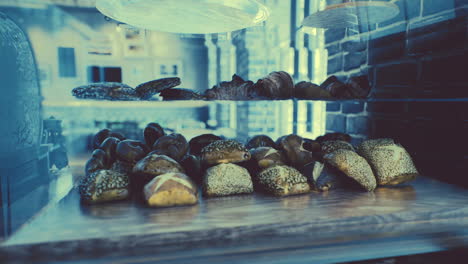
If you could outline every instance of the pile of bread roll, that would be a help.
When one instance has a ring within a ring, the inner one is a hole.
[[[372,191],[378,186],[395,185],[411,181],[419,174],[405,148],[391,139],[374,139],[366,140],[356,147],[350,143],[351,136],[340,133],[329,133],[314,140],[303,138],[294,134],[283,136],[275,141],[264,135],[253,136],[244,144],[235,140],[228,140],[212,134],[205,134],[193,138],[188,142],[183,135],[175,133],[166,135],[164,130],[158,123],[149,123],[144,131],[144,142],[127,139],[122,135],[105,129],[95,134],[93,143],[95,149],[85,168],[86,175],[80,183],[79,188],[82,201],[88,204],[127,199],[132,196],[142,197],[149,206],[162,207],[197,204],[200,189],[204,197],[213,197],[244,194],[259,192],[267,195],[282,196],[302,194],[314,191],[327,191],[337,188],[346,188]]]

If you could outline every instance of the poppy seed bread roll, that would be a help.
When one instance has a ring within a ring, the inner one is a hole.
[[[115,171],[107,170],[98,170],[83,179],[80,183],[79,187],[79,191],[81,199],[84,203],[92,204],[110,201],[114,201],[121,200],[128,198],[129,194],[129,179],[127,175]]]
[[[413,180],[417,177],[418,172],[409,154],[401,144],[395,144],[392,139],[375,139],[373,140],[367,140],[361,143],[358,149],[359,154],[366,158],[375,173],[378,185],[396,185]]]
[[[133,178],[132,179],[137,186],[142,186],[146,184],[150,181],[157,176],[164,174],[171,173],[185,173],[185,172],[181,165],[171,158],[165,155],[149,154],[144,158],[139,161],[133,168],[132,174]]]
[[[306,193],[310,191],[310,187],[305,176],[301,174],[298,170],[288,166],[275,166],[264,170],[256,176],[256,180],[261,188],[268,193],[277,196],[285,196]]]
[[[233,140],[218,140],[213,142],[202,149],[201,154],[201,159],[205,164],[209,165],[213,165],[225,163],[237,163],[245,161],[250,160],[251,156],[250,152],[245,148],[245,146],[238,142]]]
[[[247,194],[253,192],[253,185],[251,177],[248,171],[244,168],[234,164],[222,164],[209,168],[206,172],[203,181],[203,194],[208,197],[224,196],[240,194]]]
[[[334,167],[341,171],[349,177],[353,179],[368,191],[373,191],[377,186],[376,179],[370,166],[366,160],[355,152],[351,150],[341,149],[337,150],[324,156],[324,160]]]

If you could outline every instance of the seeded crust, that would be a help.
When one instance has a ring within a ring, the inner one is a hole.
[[[339,140],[335,140],[333,141],[326,141],[321,144],[321,147],[324,154],[328,154],[333,152],[339,149],[344,149],[348,150],[355,151],[354,147],[349,143],[345,141]]]
[[[278,196],[283,196],[299,194],[306,193],[310,191],[310,187],[307,182],[307,178],[303,175],[297,170],[291,167],[287,166],[275,166],[264,170],[260,173],[257,176],[259,184],[265,191],[273,195]]]
[[[375,147],[377,146],[394,145],[395,143],[393,139],[387,138],[383,138],[379,139],[371,139],[363,141],[357,148],[357,151],[361,156],[366,157],[369,152]]]
[[[251,156],[249,151],[240,143],[236,141],[232,140],[217,140],[208,145],[202,149],[201,154],[202,159],[205,163],[210,164],[232,163],[236,163],[244,161],[249,160]]]
[[[133,168],[133,174],[141,174],[150,176],[155,177],[167,173],[185,173],[185,172],[181,165],[177,161],[165,155],[152,154],[147,156],[138,162]]]
[[[409,154],[401,144],[394,144],[392,139],[383,139],[381,140],[372,140],[364,141],[359,147],[360,154],[367,159],[374,172],[379,185],[395,185],[410,181],[416,178],[418,174],[418,172]]]
[[[129,194],[128,186],[129,188],[129,180],[128,176],[122,173],[110,170],[100,170],[91,174],[80,182],[79,189],[80,195],[83,201],[87,203],[97,203],[101,202],[126,199]]]
[[[252,193],[253,191],[253,185],[251,177],[248,171],[244,168],[234,164],[222,164],[212,167],[207,170],[203,180],[203,194],[208,197],[223,196]]]
[[[324,160],[345,174],[359,183],[362,187],[368,191],[373,191],[376,187],[376,179],[370,166],[366,160],[355,152],[350,150],[342,149],[337,150],[324,156]]]

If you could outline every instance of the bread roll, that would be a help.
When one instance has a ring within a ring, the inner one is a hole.
[[[169,157],[164,155],[150,154],[138,162],[133,168],[133,177],[135,184],[141,187],[150,181],[157,176],[164,174],[171,173],[185,173],[184,169],[173,159]]]
[[[300,168],[309,163],[315,160],[314,159],[312,152],[305,150],[303,146],[304,142],[303,138],[294,134],[289,135],[285,136],[279,138],[276,143],[280,147],[278,148],[285,153],[287,158],[290,165],[296,168]]]
[[[367,140],[361,143],[358,149],[359,154],[366,158],[373,170],[377,180],[377,185],[395,185],[410,181],[416,178],[418,174],[418,172],[409,154],[401,144],[395,144],[392,139],[376,139],[374,140]]]
[[[183,135],[176,133],[171,133],[173,134],[163,136],[156,140],[153,146],[154,153],[161,155],[165,155],[177,161],[181,161],[181,159],[185,156],[188,151],[189,146],[187,140]]]
[[[214,142],[203,148],[201,154],[201,158],[204,163],[209,165],[213,165],[225,163],[236,163],[248,160],[250,160],[251,156],[250,152],[240,143],[236,141],[232,140],[219,140]]]
[[[192,155],[200,156],[201,154],[202,149],[208,145],[218,140],[222,140],[222,138],[213,134],[204,134],[193,138],[189,141],[189,147],[191,156]]]
[[[129,195],[129,179],[127,175],[115,171],[107,170],[100,170],[93,173],[86,177],[80,182],[79,189],[80,195],[83,202],[91,204],[104,202],[111,201],[121,200],[126,199]]]
[[[376,179],[369,164],[364,158],[360,156],[355,152],[351,150],[343,149],[339,149],[324,156],[324,160],[345,174],[349,177],[353,179],[368,191],[373,191],[377,186]]]
[[[297,170],[291,167],[287,166],[275,166],[264,170],[257,175],[256,179],[261,189],[266,192],[273,195],[278,196],[283,196],[299,194],[306,193],[310,191],[310,187],[307,182],[307,178],[303,175]]]
[[[152,148],[156,140],[165,135],[164,129],[157,123],[150,123],[145,127],[144,132],[144,137],[146,145],[150,148]]]
[[[149,206],[156,207],[164,207],[196,204],[198,200],[197,189],[195,184],[185,174],[179,173],[167,173],[156,177],[144,187],[144,196]]]
[[[141,159],[145,157],[149,150],[148,149],[145,144],[139,141],[135,140],[124,140],[120,142],[119,142],[116,149],[117,158],[118,160],[132,164],[134,164],[140,160]]]
[[[252,193],[253,191],[253,185],[251,177],[248,171],[244,168],[234,164],[222,164],[209,168],[206,172],[203,181],[203,194],[208,197],[223,196]]]

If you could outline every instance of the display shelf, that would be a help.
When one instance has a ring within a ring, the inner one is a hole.
[[[231,102],[280,102],[289,101],[312,102],[468,102],[468,98],[363,98],[358,98],[354,99],[295,99],[273,100],[185,100],[163,101],[114,101],[92,100],[53,101],[45,101],[41,104],[46,107],[83,107],[116,108],[130,107],[143,108],[147,107],[176,108],[186,108],[203,107],[209,105],[210,103]]]
[[[468,237],[462,231],[468,228],[468,190],[423,177],[410,184],[391,188],[378,188],[372,193],[347,190],[336,190],[323,193],[313,192],[309,194],[281,198],[265,196],[260,194],[203,199],[195,206],[157,209],[149,208],[137,201],[128,201],[90,206],[80,205],[78,192],[74,189],[67,197],[49,207],[0,246],[0,261],[14,260],[27,262],[53,260],[76,261],[94,258],[95,263],[107,263],[114,258],[117,263],[129,263],[119,260],[125,257],[143,258],[142,264],[170,260],[176,263],[182,263],[192,257],[200,262],[207,258],[220,258],[226,254],[247,260],[255,258],[262,263],[284,263],[278,260],[288,256],[299,257],[320,263],[335,259],[345,261],[430,252],[447,249],[439,246],[440,241],[451,241],[443,246],[460,246]],[[364,251],[359,251],[360,245]]]
[[[41,104],[45,107],[67,107],[84,108],[88,107],[109,108],[126,108],[124,107],[133,108],[149,108],[147,107],[156,108],[190,108],[203,107],[208,105],[210,101],[200,101],[196,100],[190,101],[116,101],[94,100],[70,100],[68,101],[45,101]]]

